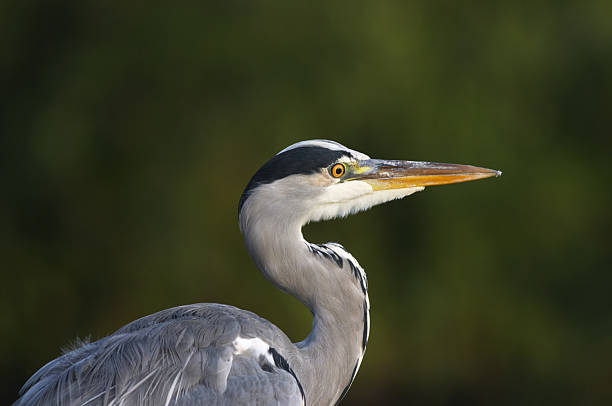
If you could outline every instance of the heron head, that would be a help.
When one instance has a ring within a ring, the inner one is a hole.
[[[310,222],[346,216],[388,201],[405,197],[428,186],[461,182],[501,175],[499,171],[467,165],[411,161],[372,159],[366,155],[335,142],[326,140],[310,140],[296,143],[281,151],[261,167],[251,179],[241,197],[239,205],[240,226],[255,214],[280,222],[290,221],[302,224]]]

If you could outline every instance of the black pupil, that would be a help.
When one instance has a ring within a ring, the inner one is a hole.
[[[339,166],[337,166],[335,171],[336,175],[340,175],[342,172],[342,168]]]

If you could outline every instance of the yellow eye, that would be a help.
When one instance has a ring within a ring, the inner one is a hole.
[[[345,172],[345,168],[344,164],[338,163],[331,167],[330,173],[334,178],[338,178],[342,176]]]

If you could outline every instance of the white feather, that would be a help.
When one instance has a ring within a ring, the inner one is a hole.
[[[282,153],[296,148],[303,147],[313,146],[325,148],[332,150],[341,151],[346,151],[351,154],[356,158],[360,160],[365,160],[370,159],[370,157],[358,151],[353,150],[346,147],[336,142],[327,140],[318,139],[312,140],[302,141],[294,144],[280,151],[277,155]]]
[[[238,335],[232,343],[234,350],[233,355],[237,356],[240,355],[252,357],[259,361],[261,360],[262,355],[267,362],[274,365],[273,358],[269,352],[270,346],[259,338],[243,338]]]
[[[384,203],[393,200],[402,198],[424,189],[424,187],[418,187],[382,190],[374,191],[368,183],[361,181],[350,181],[348,182],[338,183],[328,186],[318,198],[316,204],[311,205],[311,209],[307,216],[308,221],[313,221],[313,222],[347,216],[362,211],[366,210],[376,205]]]

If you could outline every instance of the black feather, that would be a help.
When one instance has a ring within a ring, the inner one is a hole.
[[[288,150],[275,156],[263,165],[250,180],[241,196],[239,203],[239,212],[253,189],[262,184],[268,184],[291,175],[298,174],[310,174],[327,167],[342,157],[351,155],[348,151],[334,150],[318,146],[306,146]]]

